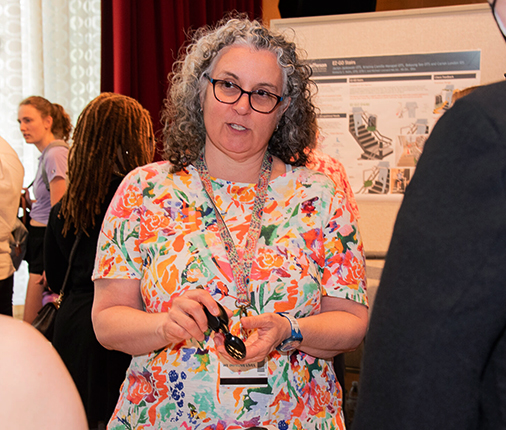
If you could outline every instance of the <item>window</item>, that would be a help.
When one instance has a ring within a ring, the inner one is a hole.
[[[30,95],[39,95],[62,105],[71,116],[73,124],[86,104],[100,93],[101,0],[0,0],[0,98],[1,136],[6,139],[17,152],[25,168],[25,187],[34,179],[38,158],[40,154],[34,146],[25,143],[18,128],[17,113],[19,102]],[[26,285],[22,268],[15,275],[15,303],[24,302],[24,290],[18,294],[20,286]],[[26,273],[26,262],[23,269]]]

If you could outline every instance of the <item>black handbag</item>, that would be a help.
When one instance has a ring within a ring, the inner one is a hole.
[[[10,254],[15,270],[17,271],[25,257],[27,249],[28,237],[28,229],[30,222],[30,211],[27,203],[26,192],[20,194],[20,201],[18,209],[18,215],[20,210],[22,211],[22,215],[16,218],[14,227],[9,238]],[[33,185],[33,180],[32,183],[28,186],[26,190]]]
[[[20,218],[16,218],[14,229],[11,233],[9,239],[10,253],[11,257],[15,270],[18,270],[25,256],[27,247],[28,237],[28,231]]]
[[[52,341],[55,320],[57,312],[62,303],[65,287],[67,283],[71,268],[72,263],[76,249],[81,237],[82,233],[79,232],[73,245],[69,258],[69,262],[65,276],[60,291],[59,296],[54,302],[50,302],[43,306],[32,323],[32,326],[38,330],[50,341]]]

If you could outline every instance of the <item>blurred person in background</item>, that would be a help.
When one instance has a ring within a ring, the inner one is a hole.
[[[24,174],[24,168],[16,152],[4,139],[0,137],[0,194],[2,201],[0,208],[0,314],[13,316],[12,301],[15,268],[11,256],[11,252],[9,241],[17,219]]]
[[[506,81],[489,85],[481,86],[458,100],[438,121],[426,143],[413,177],[407,188],[395,225],[374,307],[366,340],[358,403],[352,430],[421,430],[434,429],[457,430],[467,429],[494,430],[506,428],[506,98]],[[490,1],[494,17],[506,39],[506,0]]]
[[[99,344],[94,333],[91,318],[94,288],[91,278],[100,228],[109,203],[125,175],[137,167],[151,162],[154,154],[154,137],[150,114],[136,100],[123,95],[112,93],[102,93],[88,104],[78,118],[70,151],[68,167],[68,188],[60,201],[52,207],[46,231],[44,249],[46,278],[55,293],[60,293],[56,286],[61,286],[68,267],[71,250],[79,235],[78,242],[61,306],[57,314],[52,342],[66,365],[79,391],[85,408],[90,429],[104,428],[113,411],[119,396],[119,389],[131,359],[130,355],[117,351],[109,351]]]
[[[29,276],[24,307],[24,321],[31,323],[43,305],[43,295],[45,283],[43,279],[44,264],[43,257],[43,245],[45,231],[51,207],[59,201],[65,192],[68,153],[69,147],[68,143],[72,129],[71,121],[69,116],[61,105],[51,102],[41,96],[32,96],[25,99],[19,104],[18,119],[20,130],[27,144],[33,144],[41,153],[35,178],[33,182],[33,200],[27,189],[24,195],[30,208],[30,219],[28,243],[25,259],[28,263]]]
[[[31,430],[35,429],[66,430],[87,430],[85,413],[76,388],[64,364],[52,346],[42,334],[27,323],[0,314],[0,371],[2,375],[0,379],[0,406],[1,428],[8,430]]]

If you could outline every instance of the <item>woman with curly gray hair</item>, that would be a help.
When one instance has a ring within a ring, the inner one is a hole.
[[[115,429],[149,427],[199,429],[235,428],[318,429],[342,429],[342,392],[331,364],[334,355],[358,347],[365,333],[367,318],[363,248],[354,216],[350,214],[344,192],[336,189],[330,178],[305,167],[316,140],[316,118],[311,96],[310,68],[300,59],[294,44],[255,21],[231,18],[215,28],[200,29],[175,68],[165,110],[165,161],[138,168],[127,175],[112,202],[102,226],[94,274],[96,292],[92,316],[97,337],[104,346],[134,355],[108,428]]]
[[[312,93],[311,68],[298,57],[295,43],[286,41],[284,37],[274,33],[259,24],[244,20],[232,20],[215,32],[206,27],[197,30],[194,36],[195,43],[189,46],[186,56],[180,61],[176,62],[169,96],[163,116],[165,120],[166,158],[173,164],[176,171],[187,166],[196,160],[205,144],[206,132],[201,106],[201,99],[208,84],[207,76],[209,76],[222,49],[233,44],[249,46],[256,50],[266,50],[276,55],[282,76],[282,92],[285,100],[290,100],[289,104],[283,103],[283,109],[277,109],[275,116],[279,116],[276,128],[270,137],[268,147],[271,155],[278,157],[285,163],[295,166],[307,165],[309,151],[315,147],[317,129],[315,108],[312,102]]]

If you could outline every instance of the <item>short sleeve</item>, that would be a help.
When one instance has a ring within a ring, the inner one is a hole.
[[[333,199],[330,209],[331,216],[324,230],[324,241],[325,263],[322,276],[323,294],[353,300],[362,304],[368,306],[366,287],[365,258],[363,245],[356,219],[350,211],[343,192],[337,191]]]
[[[44,158],[44,163],[48,181],[50,183],[54,178],[58,177],[62,178],[66,178],[67,174],[67,169],[68,155],[69,149],[63,146],[54,146],[56,147],[49,148],[48,152]]]
[[[134,170],[123,180],[111,202],[105,216],[99,237],[93,275],[92,280],[104,278],[129,279],[141,279],[142,259],[139,248],[139,236],[143,199],[141,180],[138,171]]]
[[[358,220],[360,217],[359,211],[351,185],[349,182],[344,166],[336,159],[320,151],[315,151],[309,163],[308,168],[324,173],[333,181],[337,188],[342,190],[345,192],[349,209]]]

